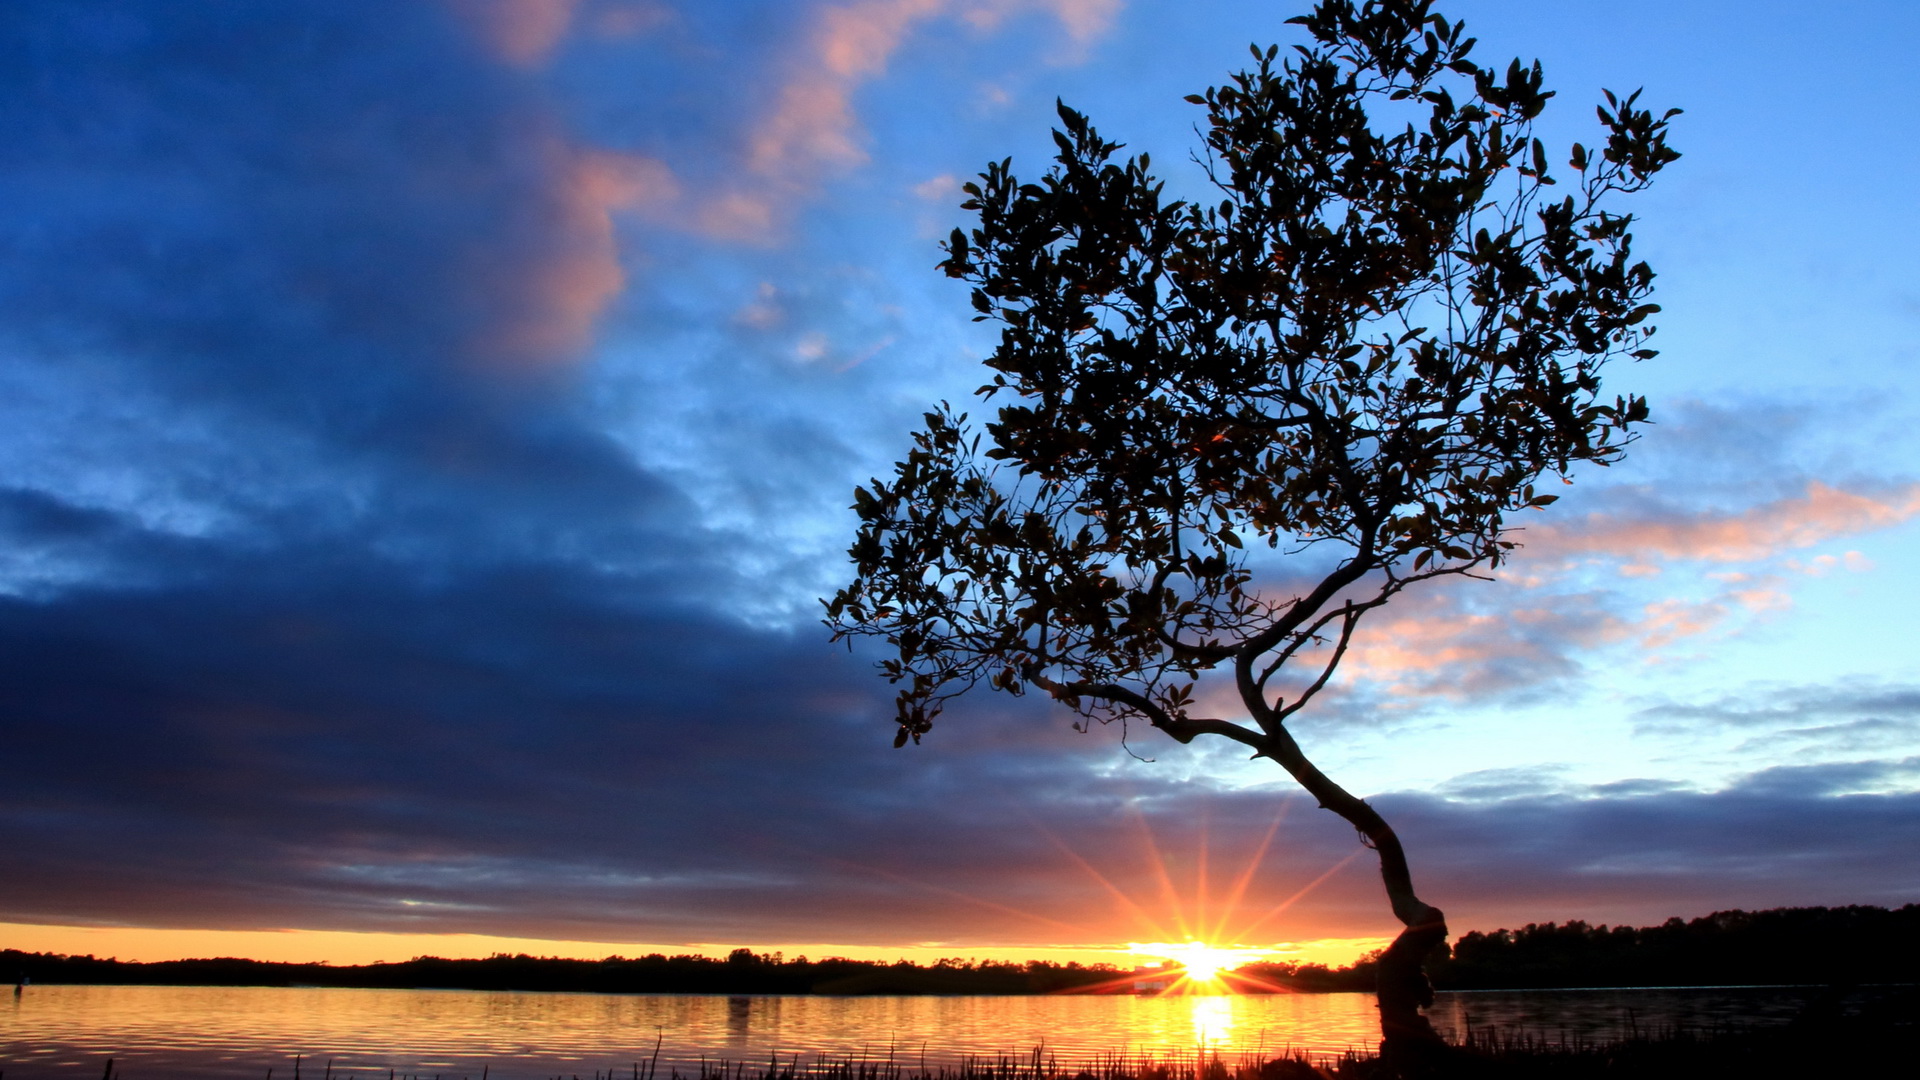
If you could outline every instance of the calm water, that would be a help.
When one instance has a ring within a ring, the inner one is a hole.
[[[1377,1021],[1371,994],[1192,997],[736,997],[693,995],[623,996],[464,991],[185,987],[33,986],[18,998],[0,998],[0,1069],[6,1080],[98,1077],[108,1055],[127,1080],[262,1079],[269,1067],[288,1080],[296,1053],[303,1056],[303,1080],[318,1076],[330,1059],[334,1077],[405,1074],[514,1080],[619,1070],[650,1057],[659,1039],[661,1069],[717,1058],[764,1063],[773,1055],[893,1057],[908,1064],[953,1062],[967,1056],[1029,1055],[1036,1046],[1067,1065],[1118,1052],[1166,1058],[1206,1048],[1229,1058],[1291,1048],[1330,1054],[1377,1043]],[[1789,1017],[1813,991],[1732,989],[1442,994],[1432,1014],[1442,1029],[1518,1028],[1553,1038],[1623,1035],[1627,1024],[1708,1027]]]

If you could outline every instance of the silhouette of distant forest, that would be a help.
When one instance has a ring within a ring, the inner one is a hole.
[[[1463,989],[1719,985],[1911,983],[1920,967],[1920,905],[1910,904],[1894,910],[1868,906],[1788,908],[1752,912],[1726,911],[1689,921],[1673,918],[1658,926],[1643,928],[1592,926],[1582,923],[1530,925],[1517,931],[1471,932],[1454,942],[1450,958],[1434,965],[1436,986]]]
[[[349,966],[277,963],[227,958],[146,963],[0,950],[0,975],[51,984],[226,985],[716,994],[949,994],[1010,995],[1067,992],[1133,992],[1135,972],[1109,965],[941,961],[931,966],[834,958],[812,960],[738,949],[725,958],[655,955],[594,961],[507,955],[461,961],[427,957],[402,962]],[[1893,910],[1866,906],[1730,911],[1642,928],[1550,923],[1464,935],[1428,966],[1439,989],[1513,989],[1591,987],[1907,983],[1920,967],[1920,903]],[[1258,963],[1227,977],[1240,992],[1372,991],[1375,960],[1371,956],[1339,969],[1316,964]]]

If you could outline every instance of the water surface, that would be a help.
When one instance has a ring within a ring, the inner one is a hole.
[[[95,986],[33,986],[18,998],[0,1002],[0,1069],[8,1080],[98,1077],[109,1055],[125,1080],[262,1079],[270,1066],[281,1080],[292,1077],[294,1055],[302,1057],[302,1080],[319,1076],[331,1061],[332,1074],[370,1080],[392,1069],[403,1076],[534,1078],[629,1070],[659,1051],[660,1073],[717,1058],[757,1063],[826,1054],[932,1065],[1005,1055],[1026,1059],[1035,1050],[1073,1067],[1113,1053],[1162,1059],[1215,1051],[1230,1060],[1294,1049],[1325,1055],[1377,1045],[1377,1016],[1371,994],[1176,997],[1093,996],[836,998],[799,996],[611,995],[430,990]],[[1440,994],[1433,1011],[1437,1027],[1456,1035],[1466,1028],[1522,1030],[1552,1038],[1607,1038],[1662,1027],[1716,1027],[1789,1018],[1814,993],[1811,989],[1567,991]]]

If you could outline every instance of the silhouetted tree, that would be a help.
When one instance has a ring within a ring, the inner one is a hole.
[[[1213,734],[1274,760],[1377,851],[1393,913],[1407,928],[1379,962],[1383,1029],[1390,1048],[1432,1044],[1420,959],[1446,935],[1441,912],[1416,896],[1400,842],[1378,812],[1321,773],[1302,752],[1285,723],[1327,685],[1362,617],[1416,582],[1495,568],[1510,548],[1508,516],[1554,501],[1534,488],[1541,475],[1616,459],[1647,411],[1642,398],[1600,397],[1599,370],[1612,357],[1648,357],[1651,270],[1630,258],[1630,217],[1606,208],[1610,196],[1639,190],[1677,154],[1665,145],[1667,119],[1607,93],[1597,148],[1574,145],[1562,188],[1533,126],[1548,98],[1538,64],[1484,69],[1468,57],[1473,41],[1423,0],[1325,0],[1298,22],[1312,39],[1290,54],[1254,48],[1254,66],[1192,101],[1206,110],[1200,166],[1214,191],[1200,201],[1167,200],[1145,154],[1123,161],[1082,115],[1061,105],[1057,162],[1038,183],[1020,183],[1002,160],[965,188],[979,227],[952,233],[942,270],[970,283],[978,317],[1002,325],[982,398],[1008,400],[980,434],[944,403],[891,477],[855,491],[857,578],[825,605],[836,635],[880,635],[898,652],[881,667],[899,685],[897,745],[921,738],[946,700],[981,682],[1016,695],[1035,686],[1090,720],[1142,720],[1182,743]],[[1230,671],[1244,720],[1195,716],[1195,681],[1211,669]],[[1298,588],[1257,581],[1247,543],[1286,553]]]

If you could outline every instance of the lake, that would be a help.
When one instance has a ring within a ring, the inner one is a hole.
[[[1028,1058],[1035,1049],[1072,1067],[1114,1053],[1163,1059],[1214,1050],[1229,1060],[1293,1049],[1325,1055],[1377,1045],[1377,1015],[1369,994],[1222,996],[839,997],[580,994],[420,990],[45,985],[0,999],[0,1069],[6,1080],[99,1077],[108,1056],[127,1080],[263,1079],[270,1066],[282,1080],[292,1077],[294,1055],[303,1056],[303,1080],[320,1076],[330,1060],[334,1078],[387,1074],[516,1080],[628,1070],[660,1049],[660,1072],[718,1059],[764,1064],[773,1056],[888,1058],[911,1065],[955,1063],[969,1056]],[[1783,1020],[1819,991],[1813,989],[1731,988],[1723,989],[1441,993],[1432,1012],[1437,1026],[1456,1035],[1466,1027],[1529,1031],[1550,1038],[1605,1038],[1663,1026],[1716,1027]]]

